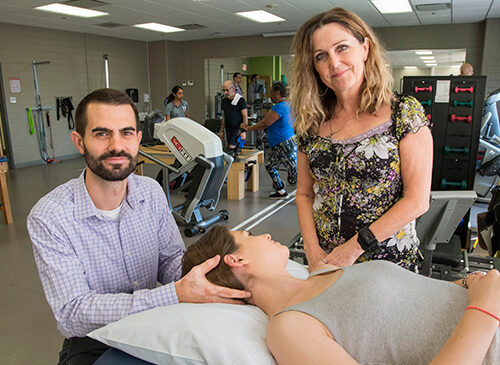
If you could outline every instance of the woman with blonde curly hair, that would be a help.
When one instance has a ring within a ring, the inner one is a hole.
[[[358,15],[341,8],[336,8],[312,17],[297,32],[293,41],[294,57],[291,85],[291,103],[295,116],[295,128],[298,141],[298,181],[296,199],[300,226],[310,270],[326,262],[341,267],[357,262],[375,259],[388,260],[413,271],[417,271],[417,253],[419,242],[415,230],[415,219],[428,209],[432,169],[432,138],[422,106],[415,98],[407,96],[393,97],[392,90],[393,80],[384,49],[371,28]]]

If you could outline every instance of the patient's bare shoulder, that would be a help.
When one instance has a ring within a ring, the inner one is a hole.
[[[292,310],[272,316],[268,324],[266,338],[273,337],[278,337],[282,338],[288,334],[293,334],[309,332],[314,332],[318,334],[325,335],[334,340],[333,336],[324,324],[310,315],[303,312]]]
[[[267,344],[278,364],[285,364],[289,365],[298,364],[340,364],[344,365],[357,364],[347,352],[338,344],[334,341],[333,337],[329,331],[320,321],[309,315],[302,312],[294,311],[288,311],[272,317],[268,325],[266,337]]]

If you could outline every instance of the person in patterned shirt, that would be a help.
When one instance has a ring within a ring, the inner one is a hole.
[[[299,223],[310,270],[326,262],[341,267],[361,261],[377,259],[388,260],[413,271],[417,271],[417,254],[419,243],[415,229],[415,219],[428,210],[431,184],[433,144],[428,122],[421,105],[415,98],[406,96],[395,98],[392,92],[393,80],[384,49],[370,27],[355,14],[341,8],[336,8],[312,17],[297,32],[293,42],[294,54],[291,88],[291,106],[295,113],[295,127],[298,150],[298,177],[296,199]]]

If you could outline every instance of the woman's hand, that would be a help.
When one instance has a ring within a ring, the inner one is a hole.
[[[325,261],[322,261],[327,257],[327,253],[322,249],[318,246],[318,247],[312,250],[308,250],[306,251],[306,255],[308,263],[308,268],[309,272],[313,272],[315,270],[319,267],[325,264]]]
[[[500,274],[498,270],[495,269],[490,271],[485,275],[478,274],[467,276],[467,281],[469,300],[471,306],[477,306],[486,310],[497,316],[500,316]]]
[[[323,263],[325,263],[340,267],[349,266],[353,264],[356,260],[363,252],[363,251],[359,246],[357,242],[357,235],[353,237],[345,243],[336,247],[332,251],[326,258]]]

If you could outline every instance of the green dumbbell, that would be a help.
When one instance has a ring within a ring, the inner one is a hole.
[[[444,146],[444,154],[457,153],[461,153],[466,156],[469,154],[469,148],[465,146],[466,147],[460,148],[453,148],[449,146],[445,145],[447,146]]]
[[[453,102],[453,106],[455,107],[460,106],[467,106],[471,108],[473,107],[473,100],[461,102],[461,101],[454,100]]]
[[[453,181],[447,181],[447,179],[446,178],[442,178],[441,183],[441,188],[445,189],[446,188],[459,188],[464,190],[467,189],[467,184],[466,180],[462,180],[457,182]]]
[[[428,106],[430,107],[432,103],[433,102],[429,99],[430,100],[419,100],[419,102],[423,105]]]

